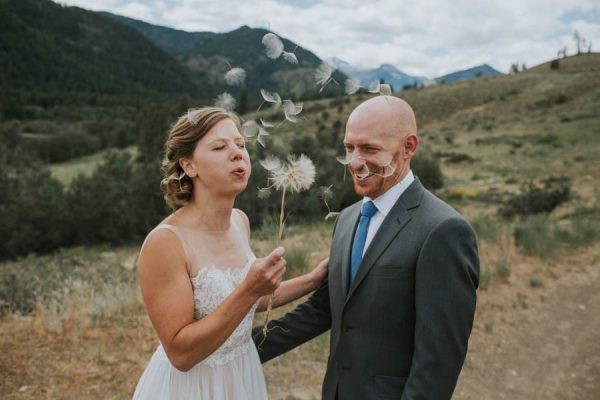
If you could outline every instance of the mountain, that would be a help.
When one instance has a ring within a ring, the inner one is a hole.
[[[411,86],[424,84],[427,78],[409,75],[399,70],[391,64],[383,64],[377,68],[373,69],[361,69],[353,66],[347,62],[335,57],[328,61],[353,78],[360,80],[363,87],[367,87],[372,82],[376,80],[383,81],[386,83],[391,84],[394,91],[400,91],[406,86]]]
[[[79,8],[60,5],[48,0],[0,0],[0,91],[19,98],[24,103],[63,104],[94,102],[114,102],[114,98],[149,99],[174,98],[184,93],[190,94],[195,98],[207,98],[216,92],[202,72],[193,72],[137,31],[100,14]]]
[[[478,66],[444,75],[434,79],[438,83],[448,83],[466,80],[474,79],[480,77],[487,77],[492,76],[503,75],[502,73],[496,70],[487,64],[483,64]]]
[[[227,87],[223,76],[231,67],[240,67],[246,70],[245,90],[249,99],[256,102],[261,100],[260,88],[280,93],[283,97],[306,98],[343,94],[343,86],[329,85],[320,95],[315,84],[314,72],[322,60],[313,53],[286,39],[281,38],[286,51],[294,51],[300,64],[291,64],[280,58],[273,60],[265,55],[262,37],[270,31],[244,26],[227,33],[197,32],[189,32],[150,24],[126,17],[105,13],[115,19],[135,29],[176,58],[191,70],[206,73],[210,83],[234,94],[239,94],[239,88]],[[345,74],[335,70],[333,77],[338,82],[343,83],[346,78]]]

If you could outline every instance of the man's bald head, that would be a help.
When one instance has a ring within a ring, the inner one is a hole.
[[[417,129],[415,115],[410,105],[405,101],[399,98],[392,96],[376,96],[358,105],[351,113],[348,120],[348,125],[365,123],[377,125],[382,130],[392,134],[400,134],[404,137],[410,134],[417,135]]]
[[[419,143],[414,113],[410,105],[403,100],[392,96],[376,96],[362,103],[353,110],[347,122],[344,143],[349,169],[353,176],[356,194],[375,198],[403,179],[410,169],[410,161],[417,150]],[[366,177],[365,171],[369,172]]]

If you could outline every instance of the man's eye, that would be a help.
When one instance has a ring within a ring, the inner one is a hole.
[[[213,149],[215,150],[222,150],[226,147],[224,146],[219,146],[215,148]]]

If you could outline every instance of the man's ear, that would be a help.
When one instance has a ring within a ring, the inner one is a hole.
[[[419,146],[419,140],[416,134],[410,134],[406,137],[404,147],[404,154],[406,158],[412,158],[416,152]]]
[[[181,158],[180,160],[179,158],[179,164],[180,166],[188,177],[192,178],[196,176],[198,174],[197,173],[193,164],[189,159],[185,158]]]

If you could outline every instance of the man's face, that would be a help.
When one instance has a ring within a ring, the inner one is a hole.
[[[382,194],[399,181],[408,168],[409,159],[402,158],[404,146],[404,136],[399,132],[394,131],[394,125],[388,120],[384,120],[375,116],[362,113],[358,117],[351,116],[347,124],[344,142],[349,170],[353,178],[355,192],[360,196],[367,196],[374,199]]]

